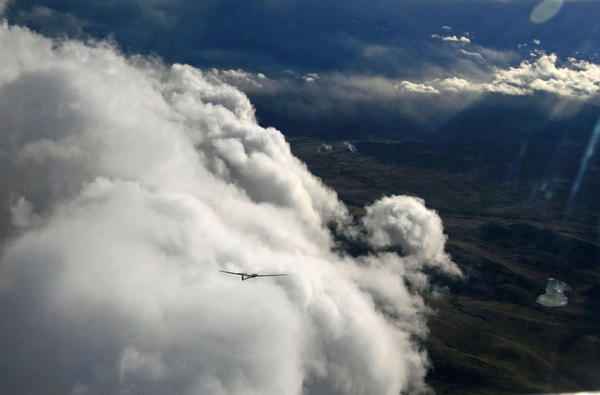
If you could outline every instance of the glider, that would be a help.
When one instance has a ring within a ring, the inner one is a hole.
[[[241,280],[243,281],[254,278],[259,277],[281,276],[285,276],[288,274],[260,274],[254,273],[250,274],[246,273],[234,272],[219,270],[221,272],[229,274],[237,275],[241,276]]]

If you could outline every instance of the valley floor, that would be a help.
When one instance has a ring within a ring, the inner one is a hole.
[[[500,182],[483,176],[485,169],[462,169],[458,166],[417,162],[414,158],[431,158],[434,154],[418,144],[412,145],[410,155],[398,152],[396,158],[383,143],[378,143],[386,153],[379,158],[372,145],[362,152],[360,142],[354,142],[359,151],[351,152],[340,142],[325,142],[310,138],[291,138],[292,151],[326,184],[333,188],[355,216],[363,215],[363,207],[384,195],[407,194],[424,198],[428,207],[437,210],[443,220],[448,239],[447,250],[465,274],[465,280],[449,283],[449,291],[431,298],[430,303],[435,312],[428,318],[431,332],[426,344],[433,366],[427,379],[428,384],[438,393],[541,393],[600,389],[600,318],[597,313],[600,297],[598,226],[600,219],[594,207],[580,205],[568,216],[564,213],[565,193],[560,191],[551,199],[537,192],[540,180],[524,178],[511,182]],[[569,304],[562,308],[547,308],[536,303],[536,298],[544,292],[548,277],[558,278],[573,286],[573,291],[567,293]],[[331,150],[323,148],[325,143],[331,145]]]

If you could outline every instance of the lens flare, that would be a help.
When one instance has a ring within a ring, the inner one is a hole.
[[[567,208],[566,210],[569,214],[572,210],[572,205],[575,198],[580,188],[582,180],[585,175],[589,162],[593,155],[594,155],[597,143],[600,136],[600,119],[596,125],[590,137],[588,144],[581,161],[579,170],[572,187],[567,204]]]
[[[541,24],[546,22],[555,16],[560,10],[563,4],[563,0],[544,0],[535,6],[530,16],[530,21],[537,24]]]

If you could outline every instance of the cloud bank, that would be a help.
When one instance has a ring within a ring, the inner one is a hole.
[[[454,48],[452,54],[455,63],[451,68],[435,67],[424,67],[423,75],[411,78],[406,76],[388,76],[366,73],[349,74],[337,72],[314,74],[302,77],[298,75],[265,77],[257,74],[245,72],[243,78],[232,78],[224,74],[232,71],[221,71],[213,74],[216,79],[235,86],[252,96],[259,105],[259,115],[268,105],[286,116],[276,118],[275,123],[293,117],[327,116],[333,112],[342,113],[349,118],[367,106],[373,106],[372,118],[393,119],[400,125],[404,117],[415,121],[422,125],[438,124],[485,94],[496,94],[510,96],[552,95],[561,100],[593,103],[598,100],[600,91],[600,64],[571,57],[561,61],[556,54],[548,54],[540,50],[527,54],[528,58],[520,61],[518,53],[493,51],[476,45],[471,52],[461,48]],[[422,109],[432,107],[437,110],[433,113]],[[365,125],[365,132],[370,133],[371,126]],[[390,128],[382,121],[381,129]],[[297,120],[291,126],[302,124]],[[383,108],[391,110],[385,114]]]
[[[428,357],[414,339],[426,335],[422,297],[408,290],[404,282],[419,279],[424,290],[428,282],[421,269],[432,265],[453,274],[458,273],[442,250],[445,240],[439,218],[418,199],[396,197],[373,204],[365,223],[374,245],[401,245],[407,255],[381,251],[356,258],[337,252],[328,224],[335,223],[342,232],[349,224],[347,209],[293,154],[279,130],[258,126],[251,103],[240,91],[192,67],[133,56],[125,57],[109,44],[49,40],[26,29],[4,24],[0,28],[0,119],[4,129],[0,139],[2,165],[19,175],[19,182],[6,181],[9,194],[15,197],[11,210],[14,234],[3,244],[0,268],[0,312],[8,318],[1,323],[0,392],[6,393],[285,394],[392,394],[423,389]],[[220,273],[217,269],[289,273],[286,277],[243,282]],[[226,77],[243,79],[248,76],[237,70]]]
[[[461,93],[482,93],[487,92],[521,96],[542,92],[553,94],[564,97],[585,100],[598,96],[600,92],[600,65],[590,62],[573,58],[568,58],[564,65],[560,65],[556,54],[532,54],[534,60],[524,60],[517,67],[501,68],[493,68],[488,81],[478,81],[457,76],[435,79],[418,83],[403,80],[399,86],[407,92],[433,93],[435,91]],[[461,53],[480,57],[480,54],[461,51]],[[419,91],[413,88],[419,85]]]

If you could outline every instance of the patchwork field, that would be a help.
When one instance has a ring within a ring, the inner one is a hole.
[[[428,207],[436,209],[443,219],[448,238],[447,250],[466,276],[463,281],[449,282],[439,278],[439,285],[449,284],[449,292],[438,293],[429,301],[435,312],[428,318],[431,332],[426,344],[433,366],[427,382],[438,393],[531,393],[600,389],[600,319],[597,313],[600,300],[598,227],[599,217],[593,205],[579,204],[570,216],[565,215],[564,206],[570,185],[566,179],[551,200],[538,192],[541,181],[534,177],[519,177],[517,182],[505,182],[488,175],[499,171],[493,160],[480,160],[480,164],[468,165],[479,157],[472,150],[461,155],[436,152],[428,144],[378,141],[352,141],[358,151],[352,153],[339,141],[322,141],[310,138],[291,138],[292,149],[325,183],[335,189],[357,218],[363,214],[363,206],[384,195],[405,194],[423,197]],[[536,297],[544,292],[548,277],[560,278],[574,288],[568,293],[569,305],[563,308],[547,308],[535,303]],[[331,145],[331,151],[323,149],[323,144]]]

